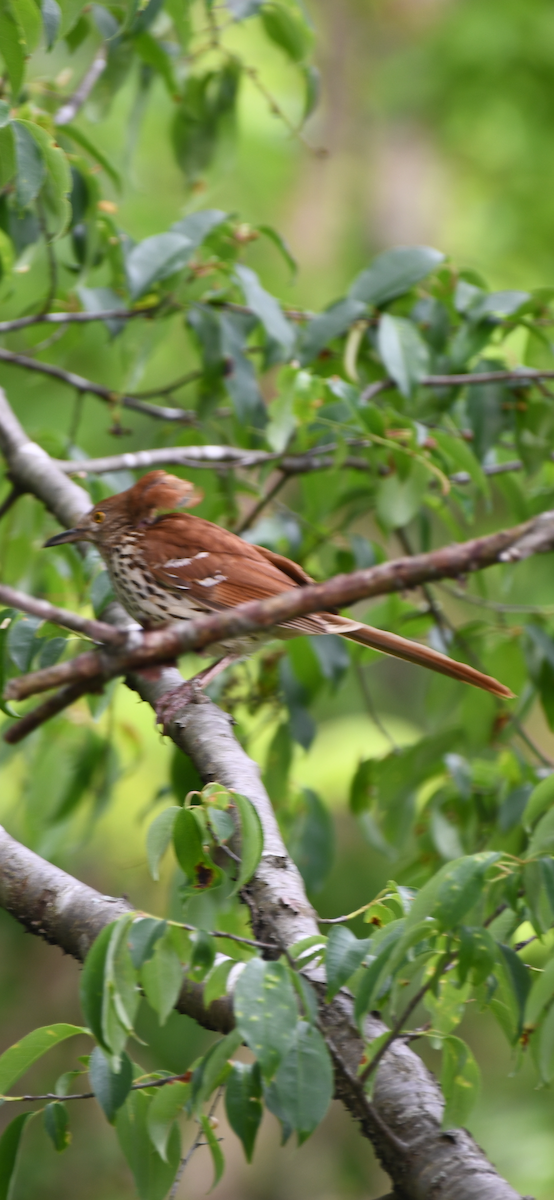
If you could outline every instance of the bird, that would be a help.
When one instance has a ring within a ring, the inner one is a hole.
[[[298,563],[264,547],[247,542],[236,534],[208,520],[181,510],[199,503],[202,497],[190,482],[158,469],[144,474],[133,486],[92,506],[76,526],[50,538],[45,547],[84,541],[96,546],[107,567],[115,595],[128,614],[147,630],[234,607],[246,601],[262,599],[315,582]],[[276,637],[337,634],[353,642],[420,665],[503,698],[513,697],[512,691],[495,679],[428,646],[327,610],[291,618],[279,626],[209,646],[207,653],[218,661],[194,678],[203,688],[229,663],[252,653],[265,642]],[[165,723],[176,710],[176,702],[192,698],[188,682],[164,699],[158,718]]]

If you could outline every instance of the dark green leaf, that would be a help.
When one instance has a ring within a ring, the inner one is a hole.
[[[44,1113],[44,1124],[46,1132],[52,1141],[56,1152],[63,1152],[69,1145],[71,1141],[71,1135],[69,1131],[69,1119],[66,1105],[61,1102],[57,1101],[52,1103],[47,1104]]]
[[[537,819],[548,809],[554,804],[554,772],[539,783],[533,790],[529,797],[522,816],[522,823],[525,829],[529,830]]]
[[[459,933],[460,945],[458,964],[458,975],[460,984],[464,984],[470,972],[472,972],[472,981],[475,986],[484,981],[492,970],[497,956],[496,943],[487,929],[478,927],[469,927],[461,926]]]
[[[550,959],[543,970],[534,981],[529,991],[526,1002],[524,1022],[526,1027],[534,1027],[537,1023],[544,1008],[551,1004],[554,994],[554,959]]]
[[[87,955],[80,978],[80,996],[81,1006],[87,1023],[99,1044],[109,1053],[110,1047],[106,1045],[104,1038],[102,1017],[104,992],[104,971],[109,944],[115,923],[111,923],[102,930],[95,940]]]
[[[286,319],[276,299],[261,286],[256,272],[241,264],[237,264],[235,272],[244,295],[246,303],[265,328],[267,335],[280,345],[284,358],[290,357],[295,341],[295,332],[292,326]]]
[[[507,980],[511,988],[515,1001],[518,1015],[517,1036],[519,1036],[522,1030],[527,1000],[531,986],[530,972],[514,950],[502,943],[499,948]]]
[[[206,1114],[200,1114],[200,1120],[206,1140],[210,1150],[214,1171],[214,1176],[210,1192],[216,1187],[223,1174],[225,1162],[222,1150],[211,1123],[209,1116]]]
[[[480,1072],[474,1057],[467,1044],[457,1037],[450,1035],[443,1039],[443,1057],[441,1077],[441,1086],[446,1102],[442,1123],[444,1129],[464,1126],[478,1095],[480,1084]]]
[[[333,866],[335,847],[335,833],[332,815],[316,793],[308,788],[303,789],[304,811],[293,830],[289,848],[292,856],[301,873],[307,890],[315,893],[323,887]]]
[[[88,1070],[92,1089],[108,1121],[113,1124],[117,1110],[123,1105],[130,1090],[133,1079],[132,1063],[126,1053],[122,1053],[119,1071],[114,1071],[110,1062],[101,1048],[96,1046],[90,1058]]]
[[[181,233],[169,232],[149,237],[132,248],[126,260],[126,270],[130,294],[133,300],[137,299],[156,283],[174,274],[183,268],[190,258],[193,248],[191,241]]]
[[[435,918],[442,929],[452,929],[460,922],[465,914],[478,901],[483,889],[483,878],[486,871],[500,856],[497,852],[482,852],[471,856],[467,856],[444,865],[420,891],[416,896],[408,918],[410,925],[415,924],[427,917]]]
[[[163,937],[157,940],[153,954],[142,966],[140,976],[144,991],[150,1005],[157,1013],[160,1025],[164,1025],[177,1000],[183,980],[183,966],[179,955],[174,945],[171,928],[169,926]]]
[[[25,62],[24,43],[17,24],[7,4],[2,4],[0,8],[0,42],[1,52],[10,82],[14,103],[16,102],[24,77]]]
[[[400,247],[384,252],[375,259],[370,267],[359,275],[351,286],[349,294],[352,298],[378,307],[403,294],[424,278],[444,260],[444,254],[434,249],[423,246]]]
[[[170,844],[173,836],[173,831],[176,818],[181,811],[179,806],[172,806],[159,813],[148,829],[146,844],[148,863],[151,876],[155,881],[159,881],[159,863]]]
[[[234,1010],[237,1026],[244,1040],[257,1058],[264,1078],[270,1079],[291,1045],[298,1017],[298,1007],[287,969],[282,962],[268,962],[255,958],[248,962],[238,979],[234,994]]]
[[[24,616],[17,620],[11,622],[8,630],[7,641],[8,654],[19,670],[25,673],[29,670],[32,659],[38,648],[36,633],[43,623],[40,618],[31,616]]]
[[[261,10],[261,19],[266,34],[293,62],[299,62],[307,55],[311,47],[312,39],[311,31],[303,20],[299,12],[287,7],[283,4],[274,2],[264,4]]]
[[[265,224],[257,226],[258,231],[266,236],[277,248],[290,269],[293,277],[295,277],[298,269],[298,265],[287,243],[280,233],[271,226]]]
[[[357,992],[355,1002],[355,1018],[360,1026],[365,1015],[372,1007],[390,957],[397,944],[403,936],[406,922],[402,919],[393,923],[387,928],[382,940],[376,950],[374,959],[363,973]]]
[[[202,1106],[210,1097],[217,1087],[222,1084],[230,1072],[228,1060],[241,1044],[242,1038],[241,1032],[235,1029],[210,1047],[201,1064],[195,1071],[192,1084],[192,1101],[195,1112],[199,1112]]]
[[[326,1114],[333,1094],[333,1070],[328,1050],[320,1031],[302,1020],[297,1027],[293,1043],[266,1092],[266,1106],[279,1118],[285,1128],[290,1126],[297,1132],[299,1145],[307,1139]]]
[[[226,1084],[225,1099],[226,1113],[230,1126],[242,1142],[247,1162],[251,1162],[257,1133],[263,1113],[261,1076],[258,1063],[250,1064],[234,1062]]]
[[[310,321],[302,336],[300,351],[300,361],[304,365],[310,362],[319,355],[320,351],[336,338],[342,335],[350,326],[355,321],[366,314],[366,305],[357,299],[347,298],[337,302],[321,314]]]
[[[241,830],[241,860],[238,878],[234,890],[238,892],[252,877],[259,863],[262,854],[264,841],[262,828],[259,816],[254,806],[248,798],[237,793],[233,793],[232,800],[239,813]]]
[[[332,927],[329,934],[326,953],[327,992],[326,997],[329,1002],[361,964],[371,945],[372,938],[359,940],[346,926],[337,925]]]
[[[147,1121],[149,1137],[158,1153],[164,1162],[168,1162],[167,1155],[168,1141],[176,1119],[182,1111],[191,1091],[190,1083],[173,1081],[157,1089],[149,1108]]]
[[[202,244],[212,231],[224,222],[228,216],[226,212],[216,209],[206,209],[188,215],[175,223],[171,227],[171,231],[184,235],[195,249]]]
[[[429,357],[428,350],[415,325],[408,320],[385,313],[380,319],[378,334],[378,348],[383,364],[403,395],[408,398],[412,395],[413,390],[429,369]]]
[[[133,1175],[140,1200],[164,1200],[174,1180],[181,1157],[181,1145],[179,1131],[176,1124],[172,1125],[167,1144],[167,1158],[165,1162],[154,1147],[148,1133],[148,1117],[150,1105],[154,1101],[142,1091],[138,1090],[130,1093],[125,1104],[119,1110],[116,1120],[117,1135],[122,1149]]]
[[[10,1200],[12,1191],[22,1135],[28,1120],[36,1114],[30,1112],[19,1114],[5,1129],[0,1139],[0,1200]],[[2,28],[0,22],[0,34]]]
[[[152,955],[157,941],[164,935],[167,928],[167,921],[150,917],[145,917],[134,920],[128,932],[127,942],[134,967],[138,970]]]
[[[59,5],[56,0],[41,0],[41,11],[47,49],[51,50],[57,38],[59,32],[62,13]]]
[[[0,1055],[0,1096],[6,1094],[16,1080],[38,1059],[61,1042],[76,1035],[89,1033],[87,1029],[67,1023],[59,1023],[38,1028],[26,1035]]]

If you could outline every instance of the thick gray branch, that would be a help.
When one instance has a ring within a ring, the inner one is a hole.
[[[443,1103],[438,1085],[415,1053],[403,1043],[395,1043],[384,1057],[378,1070],[373,1105],[355,1076],[363,1047],[353,1023],[350,997],[341,993],[330,1006],[321,1002],[320,1019],[335,1063],[336,1091],[373,1143],[392,1180],[397,1200],[518,1200],[517,1194],[496,1172],[465,1130],[445,1134],[439,1129]],[[306,897],[300,876],[284,847],[269,798],[262,785],[258,769],[232,736],[231,719],[202,695],[198,703],[190,704],[171,721],[170,734],[176,745],[192,758],[204,781],[217,780],[247,796],[258,810],[264,833],[264,851],[258,871],[243,894],[251,912],[255,936],[275,945],[275,953],[303,937],[318,933],[316,916]],[[72,524],[88,506],[87,496],[37,447],[32,448],[4,398],[0,396],[0,439],[14,482],[37,494],[64,525]],[[37,921],[36,931],[45,927],[44,896],[48,873],[55,872],[62,891],[67,876],[37,859],[38,886],[29,878],[29,908],[23,904],[25,889],[18,891],[18,872],[13,870],[0,895],[0,901],[29,928]],[[162,695],[175,689],[182,679],[176,669],[157,668],[131,676],[130,683],[153,707]],[[104,905],[104,921],[114,918],[114,902],[91,895],[91,917],[84,913],[85,923],[103,920],[96,905]],[[371,1039],[384,1029],[382,1022],[369,1018],[365,1035]],[[71,914],[66,923],[72,930],[73,947],[80,944]],[[321,990],[322,982],[317,972],[311,972],[313,984]],[[23,866],[21,873],[26,879],[34,873]],[[0,852],[0,878],[5,874]],[[73,888],[85,887],[72,880]],[[53,933],[52,916],[48,928]]]

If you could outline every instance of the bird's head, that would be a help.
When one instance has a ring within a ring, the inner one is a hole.
[[[200,502],[202,494],[189,482],[160,470],[149,472],[129,489],[99,502],[84,514],[76,526],[52,537],[45,544],[45,548],[73,542],[86,541],[94,543],[101,548],[115,542],[125,531],[139,530],[153,523],[159,515],[187,506],[194,506]]]

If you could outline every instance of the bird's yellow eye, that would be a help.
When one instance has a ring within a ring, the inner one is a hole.
[[[105,518],[104,512],[100,511],[96,511],[93,518],[94,522],[99,524],[103,522]]]

